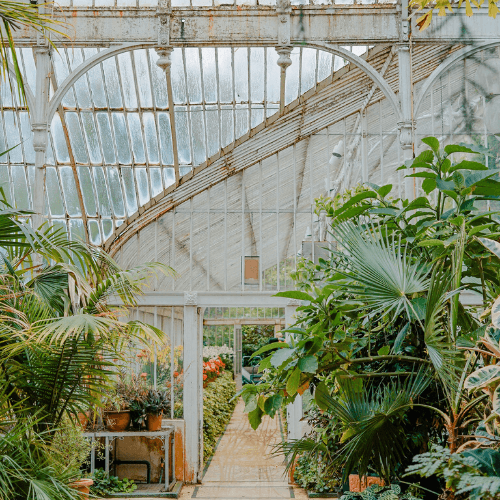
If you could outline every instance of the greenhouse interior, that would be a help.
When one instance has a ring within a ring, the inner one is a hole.
[[[109,498],[251,499],[334,498],[341,500],[500,500],[500,22],[496,0],[84,0],[0,0],[0,500],[74,500]]]

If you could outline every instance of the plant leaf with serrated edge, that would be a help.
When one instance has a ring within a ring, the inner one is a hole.
[[[276,368],[280,366],[289,358],[295,353],[295,349],[288,348],[284,348],[277,351],[272,355],[271,360],[271,364]]]
[[[311,355],[300,359],[298,363],[298,367],[301,372],[310,373],[316,373],[316,372],[318,368],[318,361],[316,357]]]

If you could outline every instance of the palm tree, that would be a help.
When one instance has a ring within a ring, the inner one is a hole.
[[[66,36],[54,27],[62,23],[51,18],[50,14],[48,14],[42,11],[52,3],[44,3],[37,6],[37,2],[23,3],[10,0],[3,0],[0,3],[0,76],[10,84],[9,71],[9,63],[12,63],[12,68],[15,74],[17,87],[20,99],[25,104],[25,91],[23,79],[15,49],[14,32],[22,28],[28,27],[34,30],[52,44],[49,37],[50,33],[57,34],[61,36]]]

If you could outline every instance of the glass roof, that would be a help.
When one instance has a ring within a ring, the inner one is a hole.
[[[95,244],[102,244],[124,220],[155,196],[174,183],[174,156],[165,73],[155,64],[158,57],[153,48],[122,53],[94,67],[81,77],[63,98],[62,107],[51,122],[46,162],[46,215],[53,224],[67,224],[73,236],[86,237]],[[274,47],[205,48],[177,48],[173,50],[171,71],[174,116],[180,174],[184,175],[278,111],[280,96],[280,69],[277,63],[278,56]],[[0,180],[8,199],[20,208],[31,208],[35,161],[28,113],[11,93],[8,85],[0,85],[0,100],[2,123],[0,127],[0,151],[19,145],[7,155],[0,158],[0,163],[8,163],[9,168],[0,168]],[[304,47],[292,49],[292,64],[286,72],[285,104],[289,103],[346,64],[343,59],[322,51]],[[99,48],[68,48],[52,54],[51,94],[78,65],[98,52]],[[34,61],[31,49],[20,49],[19,54],[28,84],[34,89]],[[348,47],[359,56],[367,51],[366,46]],[[84,214],[79,199],[79,188],[84,202]]]
[[[158,6],[159,0],[58,0],[59,6],[66,6],[85,7],[89,6],[96,7],[139,7]],[[212,6],[241,5],[254,6],[258,5],[263,6],[275,6],[278,0],[171,0],[172,7],[193,7]],[[320,5],[337,4],[342,5],[387,3],[390,4],[396,3],[396,0],[290,0],[291,5]]]

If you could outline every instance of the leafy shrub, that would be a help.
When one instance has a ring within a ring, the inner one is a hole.
[[[446,487],[457,494],[464,494],[471,500],[488,500],[500,497],[500,451],[489,449],[474,449],[452,454],[447,448],[434,446],[430,452],[418,455],[414,457],[415,464],[407,468],[408,474],[417,474],[423,477],[429,477],[434,475],[446,479]]]
[[[311,459],[310,455],[303,455],[298,460],[294,475],[295,480],[302,488],[319,493],[336,491],[341,484],[341,477],[332,476],[331,472],[324,461]]]
[[[377,485],[371,485],[362,492],[346,492],[339,500],[419,500],[418,498],[408,493],[401,494],[401,489],[399,485],[392,485],[384,487]]]
[[[203,423],[204,455],[204,462],[214,453],[214,448],[219,437],[223,434],[225,427],[231,418],[233,412],[236,405],[236,400],[230,400],[236,395],[236,386],[233,380],[231,372],[224,372],[221,376],[211,383],[204,389],[203,402],[204,419]]]
[[[103,469],[95,469],[93,476],[94,483],[91,489],[91,494],[102,496],[114,493],[129,493],[135,491],[137,487],[133,480],[125,478],[121,480],[115,476],[108,476]]]

